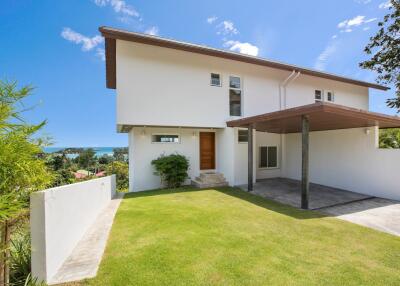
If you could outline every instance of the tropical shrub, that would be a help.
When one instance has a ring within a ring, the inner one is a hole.
[[[10,285],[24,285],[27,278],[30,274],[31,270],[31,250],[30,235],[28,227],[26,226],[20,228],[14,232],[11,240],[10,249]]]
[[[177,154],[165,155],[163,154],[156,159],[151,162],[155,169],[155,173],[153,174],[160,176],[162,185],[168,188],[176,188],[182,185],[188,177],[189,161],[185,156]]]
[[[392,129],[381,129],[379,132],[379,147],[382,148],[390,149],[395,148],[400,148],[400,129],[396,128]]]
[[[107,174],[115,174],[116,176],[117,189],[120,190],[124,190],[128,188],[129,186],[129,177],[128,173],[129,170],[128,163],[127,163],[120,161],[116,161],[107,165]]]
[[[29,193],[38,190],[42,189],[50,185],[53,179],[53,175],[46,165],[45,161],[41,157],[44,140],[38,133],[45,125],[46,121],[36,124],[29,124],[22,117],[23,111],[27,110],[23,103],[24,99],[32,93],[32,87],[28,86],[18,88],[16,82],[6,82],[0,81],[0,191],[0,285],[8,285],[10,277],[10,264],[8,260],[10,256],[10,238],[12,235],[13,228],[27,213]]]

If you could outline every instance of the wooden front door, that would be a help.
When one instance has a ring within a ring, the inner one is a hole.
[[[215,133],[213,132],[200,132],[200,137],[199,135],[200,141],[200,170],[204,170],[215,169]]]

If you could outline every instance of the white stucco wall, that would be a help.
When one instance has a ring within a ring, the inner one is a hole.
[[[195,127],[208,128],[216,132],[216,171],[223,173],[231,185],[247,184],[247,144],[237,143],[237,129],[226,128],[226,120],[235,119],[229,116],[229,75],[240,76],[242,81],[242,102],[243,116],[250,116],[280,110],[281,102],[284,109],[314,103],[314,90],[334,91],[335,103],[361,109],[368,110],[368,88],[321,78],[301,75],[289,84],[286,89],[280,88],[280,83],[289,76],[290,72],[198,54],[119,40],[117,41],[117,124],[122,125],[147,126],[145,135],[140,134],[143,127],[136,127],[129,132],[130,158],[130,191],[138,191],[160,187],[158,177],[154,175],[150,162],[162,153],[181,153],[189,157],[191,162],[190,174],[192,178],[199,174],[199,151],[198,138],[192,134],[201,130]],[[284,136],[257,132],[254,149],[254,179],[258,179],[283,176],[287,173],[294,176],[292,163],[298,163],[291,157],[293,150],[285,151],[291,144],[292,135]],[[279,160],[279,169],[258,169],[259,149],[261,145],[268,146],[273,145],[278,146]],[[173,132],[176,127],[188,127],[177,129],[182,135],[180,144],[151,144],[151,132]],[[210,76],[212,72],[222,74],[222,87],[210,86]]]
[[[325,91],[329,90],[334,92],[335,104],[343,105],[364,110],[369,110],[369,92],[368,88],[330,80],[304,75],[300,75],[299,77],[287,86],[286,97],[286,108],[296,107],[303,105],[315,103],[315,89]]]
[[[316,183],[370,195],[393,199],[400,200],[400,189],[398,181],[398,176],[400,168],[400,150],[378,149],[378,128],[369,128],[370,132],[367,136],[365,127],[357,129],[351,129],[330,131],[314,132],[310,132],[310,181]],[[301,179],[301,134],[290,134],[286,136],[286,162],[283,174],[286,178]]]
[[[32,251],[32,270],[33,276],[50,284],[52,278],[87,230],[92,224],[101,211],[106,207],[115,194],[116,186],[115,175],[63,186],[33,193],[31,196],[30,211],[30,216]]]
[[[135,127],[129,132],[130,176],[130,191],[139,191],[160,188],[160,178],[154,174],[154,170],[150,162],[162,154],[167,154],[178,153],[186,156],[189,160],[190,165],[189,174],[190,178],[193,179],[200,174],[199,161],[199,132],[215,132],[216,148],[216,167],[215,171],[222,173],[225,177],[229,185],[233,186],[247,184],[247,161],[248,147],[247,143],[238,143],[238,128],[210,129],[176,128],[144,127]],[[278,168],[270,169],[259,169],[259,146],[278,146],[278,157],[280,152],[280,135],[260,132],[254,132],[254,156],[253,160],[254,164],[254,180],[259,179],[275,177],[279,177],[281,173],[280,168],[280,158],[278,158],[279,164]],[[151,137],[154,134],[180,134],[180,143],[151,143]],[[185,183],[190,185],[190,179]]]
[[[269,133],[263,132],[258,132],[254,131],[253,160],[253,168],[254,182],[258,179],[263,179],[277,177],[281,177],[280,161],[281,163],[280,154],[280,135],[276,134]],[[247,184],[248,176],[248,161],[247,163],[248,155],[248,143],[238,143],[238,129],[235,127],[234,151],[233,155],[235,159],[234,161],[235,179],[233,185],[240,185]],[[260,168],[259,165],[260,156],[259,149],[262,146],[278,146],[278,168]]]
[[[129,145],[130,161],[133,166],[130,170],[130,179],[131,177],[130,191],[140,191],[158,188],[160,187],[160,180],[159,176],[154,175],[154,169],[150,162],[163,154],[167,155],[177,153],[186,156],[189,160],[190,165],[188,173],[191,179],[199,175],[200,171],[199,166],[199,132],[219,132],[215,129],[203,129],[181,128],[150,128],[136,127],[131,130],[129,134]],[[180,134],[180,143],[152,143],[151,138],[153,134]],[[218,171],[220,162],[218,156],[221,146],[217,144],[222,137],[216,134],[216,169]],[[191,180],[187,180],[188,185]]]
[[[217,147],[216,152],[217,152],[216,156],[218,164],[218,171],[222,173],[225,177],[227,181],[231,186],[235,185],[235,167],[234,163],[235,157],[234,159],[235,137],[235,132],[236,132],[234,128],[225,128],[223,129],[218,129],[216,132],[216,143]]]
[[[229,114],[229,75],[241,76],[243,91],[242,105],[243,109],[243,116],[255,115],[280,110],[280,99],[279,84],[289,76],[290,72],[224,59],[164,48],[117,40],[117,124],[124,125],[175,126],[221,128],[226,127],[226,121],[231,118]],[[286,106],[291,107],[314,103],[314,89],[332,90],[335,94],[336,103],[363,109],[368,109],[368,89],[353,85],[304,75],[300,75],[297,79],[288,85],[286,95]],[[220,73],[222,77],[222,87],[210,86],[210,72]]]

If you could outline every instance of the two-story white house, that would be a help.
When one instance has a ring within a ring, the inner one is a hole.
[[[211,171],[223,174],[228,184],[233,186],[252,183],[261,179],[279,177],[303,180],[304,190],[307,190],[308,181],[361,193],[400,200],[400,189],[396,181],[400,164],[400,150],[379,150],[378,145],[378,128],[399,127],[400,121],[397,117],[369,112],[369,88],[387,90],[384,86],[242,54],[101,26],[100,31],[105,38],[106,56],[106,79],[108,88],[116,89],[117,131],[129,134],[130,191],[140,191],[160,187],[160,178],[154,175],[151,161],[162,154],[178,153],[186,156],[190,162],[189,175],[193,180],[202,173]]]

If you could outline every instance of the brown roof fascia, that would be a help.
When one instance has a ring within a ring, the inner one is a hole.
[[[228,127],[244,127],[253,124],[265,121],[273,120],[277,120],[286,118],[297,117],[304,115],[309,115],[316,112],[323,112],[330,113],[343,116],[356,118],[374,121],[378,121],[396,125],[400,126],[400,118],[396,116],[392,116],[363,110],[340,105],[324,102],[319,102],[311,104],[302,106],[278,111],[268,113],[244,118],[230,121],[226,122]]]

